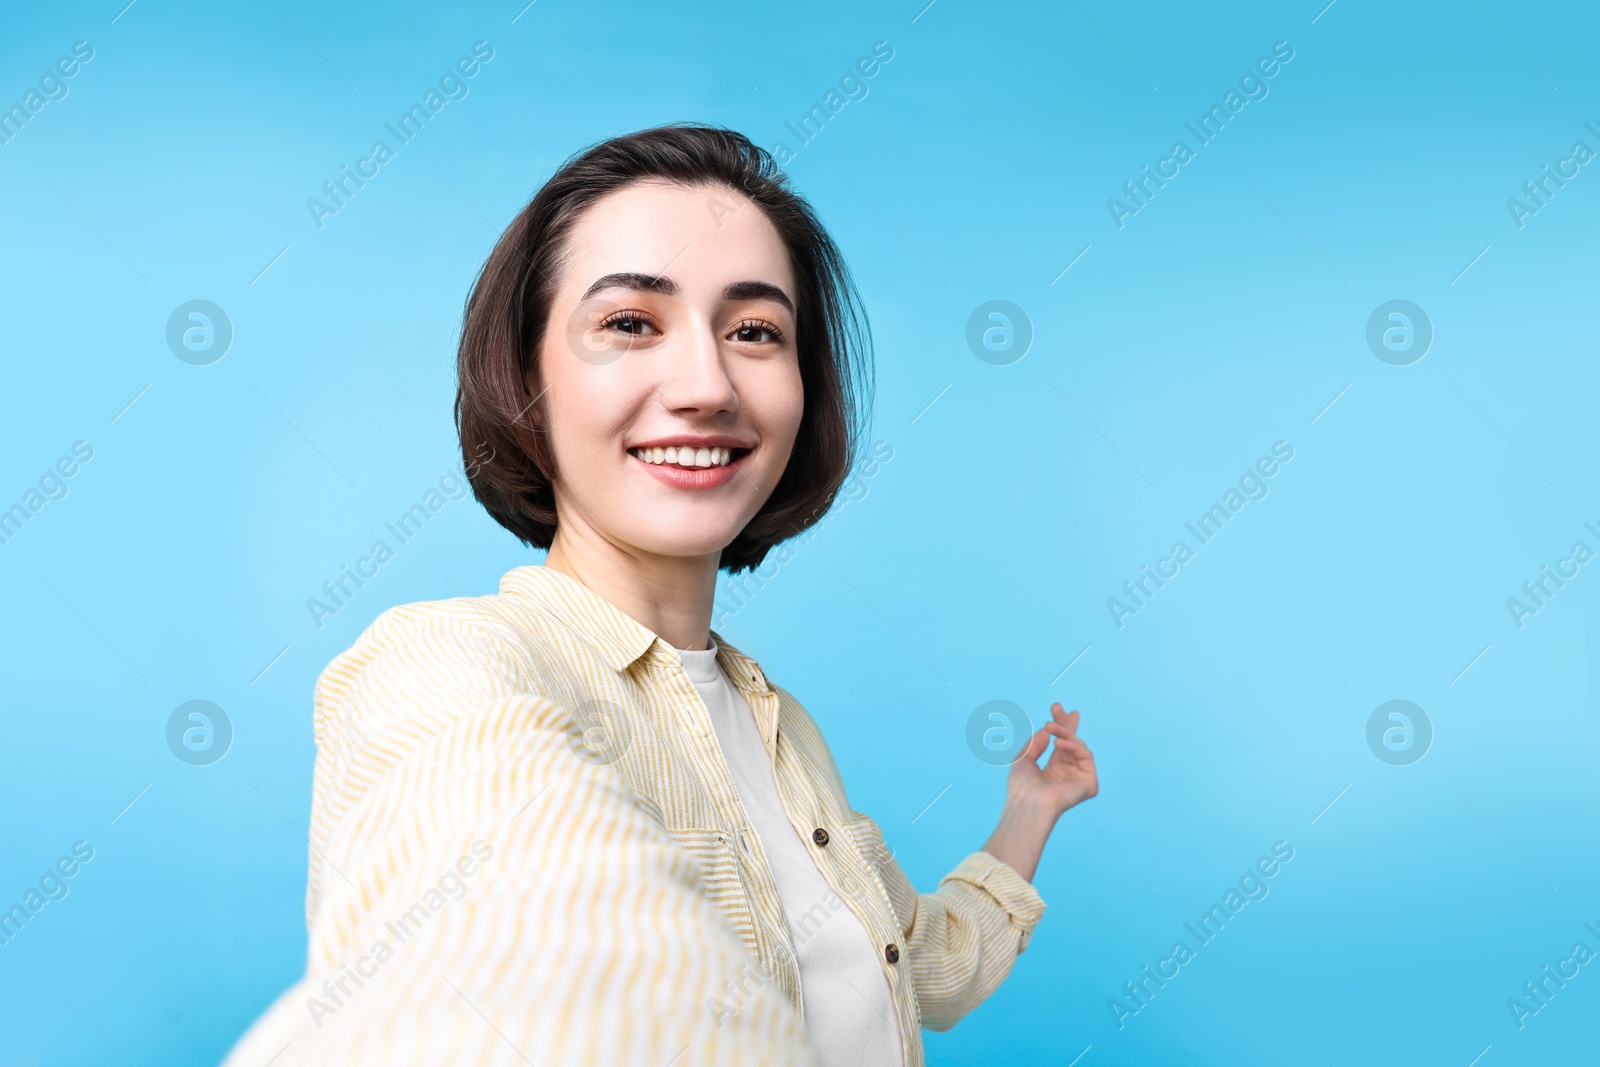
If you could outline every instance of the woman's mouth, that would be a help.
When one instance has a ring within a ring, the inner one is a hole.
[[[649,474],[666,485],[682,489],[710,489],[726,484],[738,475],[741,462],[752,450],[748,448],[685,446],[632,448],[628,450],[630,455],[645,466]]]

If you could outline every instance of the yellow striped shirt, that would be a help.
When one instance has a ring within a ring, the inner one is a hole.
[[[315,694],[316,761],[311,812],[307,975],[282,995],[231,1051],[225,1067],[433,1064],[815,1065],[807,1030],[828,1020],[804,1020],[793,941],[762,846],[749,824],[702,701],[669,643],[576,580],[545,566],[522,566],[502,577],[499,595],[407,604],[386,611],[321,674]],[[998,988],[1045,910],[1036,889],[1008,865],[983,850],[969,854],[930,893],[918,895],[870,817],[851,809],[837,767],[814,720],[787,690],[769,684],[757,663],[713,631],[720,663],[748,701],[770,756],[784,807],[830,886],[883,951],[879,960],[892,992],[906,1067],[924,1065],[921,1029],[947,1030]]]

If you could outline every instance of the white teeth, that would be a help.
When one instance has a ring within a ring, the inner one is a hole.
[[[631,450],[631,454],[645,462],[655,464],[668,463],[683,466],[703,467],[724,466],[731,462],[731,450],[726,448],[692,448],[685,446],[677,447],[638,449]]]

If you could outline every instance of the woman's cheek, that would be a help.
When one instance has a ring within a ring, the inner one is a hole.
[[[782,365],[781,383],[768,394],[775,402],[774,419],[791,442],[797,434],[804,412],[804,393],[803,382],[797,361],[792,358]]]

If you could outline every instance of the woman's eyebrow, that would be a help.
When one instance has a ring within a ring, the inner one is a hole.
[[[679,289],[677,283],[667,277],[634,272],[617,272],[603,276],[590,285],[581,299],[586,300],[601,291],[611,288],[621,288],[653,292],[668,296],[678,295]],[[769,299],[784,306],[791,314],[795,313],[793,302],[781,288],[768,282],[753,280],[730,283],[724,290],[723,297],[728,300]]]
[[[726,300],[769,299],[783,305],[792,315],[795,311],[793,303],[780,287],[767,282],[751,280],[733,283],[726,287],[723,295]]]
[[[635,272],[620,272],[605,275],[595,281],[586,291],[581,299],[586,300],[598,292],[610,288],[624,288],[654,292],[664,295],[677,295],[678,285],[669,278]]]

